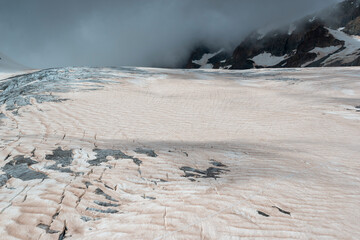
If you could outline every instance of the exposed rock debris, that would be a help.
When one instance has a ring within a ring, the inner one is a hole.
[[[211,159],[210,161],[210,165],[211,164],[217,167],[228,167],[226,165],[218,161],[216,161],[213,159]]]
[[[95,200],[94,203],[100,206],[107,207],[117,207],[121,205],[119,204],[117,204],[105,202]]]
[[[220,177],[220,174],[227,172],[229,172],[229,170],[227,169],[215,167],[210,167],[205,170],[196,169],[191,167],[183,166],[185,167],[181,167],[180,170],[184,171],[185,175],[183,176],[189,178],[189,180],[194,181],[194,178],[212,178],[216,179]],[[216,164],[223,165],[225,168],[226,166],[219,162],[212,162],[212,164],[216,166]]]
[[[132,159],[135,164],[139,166],[143,162],[137,158],[128,155],[119,150],[103,149],[95,149],[93,150],[96,154],[96,159],[90,160],[87,162],[92,166],[98,166],[102,163],[107,162],[109,161],[107,157],[111,157],[110,156],[116,159]]]
[[[261,211],[258,210],[257,213],[262,216],[266,217],[270,217],[270,215]]]
[[[113,201],[115,202],[119,202],[119,201],[113,198],[109,195],[104,192],[104,191],[99,188],[98,187],[95,191],[95,194],[104,196],[107,200]]]
[[[105,210],[94,208],[89,207],[85,209],[88,211],[90,211],[102,213],[108,214],[106,213],[114,214],[119,212],[118,210],[112,209],[109,208]]]
[[[290,215],[292,214],[288,211],[286,211],[276,206],[271,206],[274,208],[278,209],[279,211],[280,212],[284,214]]]
[[[26,181],[37,179],[44,179],[48,177],[47,175],[42,172],[36,171],[30,168],[30,166],[38,163],[30,158],[26,158],[22,155],[18,155],[20,156],[15,156],[11,161],[6,164],[5,165],[2,169],[6,174],[0,175],[0,186],[3,186],[9,178],[13,177],[16,178]]]
[[[143,148],[137,148],[133,151],[140,154],[145,154],[150,157],[155,157],[159,156],[154,152],[154,150]]]
[[[71,173],[72,171],[68,168],[71,164],[73,160],[73,155],[72,150],[62,150],[61,147],[56,148],[58,149],[53,150],[53,153],[51,154],[46,155],[45,158],[47,160],[51,160],[56,162],[52,165],[47,167],[49,169],[58,171],[63,172]]]

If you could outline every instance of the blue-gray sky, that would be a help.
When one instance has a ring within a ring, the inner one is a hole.
[[[194,44],[200,41],[209,42],[216,46],[227,46],[235,45],[251,31],[269,24],[283,24],[317,11],[340,0],[185,0],[30,0],[0,0],[0,51],[20,63],[27,66],[37,68],[64,66],[174,66],[186,58]]]

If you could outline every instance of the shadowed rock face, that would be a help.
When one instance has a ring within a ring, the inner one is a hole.
[[[201,66],[195,63],[193,63],[193,60],[200,60],[204,54],[207,54],[211,52],[211,51],[208,47],[202,46],[195,48],[192,52],[188,62],[186,63],[185,68],[193,69],[197,69],[201,67]]]
[[[345,43],[333,37],[321,22],[314,22],[305,25],[304,30],[295,31],[291,36],[287,33],[275,32],[261,40],[257,40],[252,36],[246,40],[240,46],[236,48],[230,61],[233,69],[238,69],[254,67],[255,62],[249,59],[253,58],[253,57],[265,52],[270,53],[274,56],[282,56],[287,55],[291,57],[274,66],[277,67],[298,67],[307,62],[316,58],[317,54],[309,52],[316,47],[323,48],[331,46],[337,46],[342,45]],[[259,65],[256,67],[265,67],[260,65]]]
[[[193,69],[197,69],[201,67],[199,64],[193,62],[193,61],[198,60],[200,60],[203,56],[205,54],[216,52],[216,50],[215,49],[211,49],[205,46],[195,48],[192,52],[191,55],[184,67],[184,68]],[[217,69],[223,66],[224,66],[224,60],[228,59],[231,55],[226,51],[222,51],[208,59],[208,63],[213,65],[215,69]]]
[[[232,55],[228,56],[222,52],[208,60],[208,64],[212,64],[214,69],[221,68],[227,68],[231,65],[231,69],[243,69],[273,67],[306,67],[335,66],[355,66],[360,65],[359,58],[354,58],[347,53],[340,57],[337,61],[333,61],[331,64],[325,62],[326,58],[335,52],[325,54],[322,59],[317,58],[319,54],[311,51],[317,48],[337,47],[341,48],[339,51],[345,50],[345,42],[329,33],[328,28],[334,29],[343,28],[343,32],[352,35],[360,35],[360,0],[347,0],[314,15],[303,18],[289,26],[284,27],[280,29],[270,31],[264,35],[259,34],[257,31],[252,33],[239,44],[234,50]],[[199,60],[206,53],[213,53],[218,50],[212,51],[205,46],[194,49],[186,65],[187,68],[200,68],[201,66],[194,63],[193,60]],[[268,65],[254,62],[253,58],[264,53],[271,54],[272,57],[284,57],[284,60]],[[360,58],[360,51],[353,49],[354,54],[357,54]]]
[[[360,16],[360,0],[345,0],[338,4],[323,11],[319,13],[319,17],[320,17],[326,21],[328,27],[329,27],[334,29],[346,26],[347,24],[355,19]]]
[[[351,35],[360,35],[360,16],[358,17],[347,24],[344,30],[344,32],[345,32]]]

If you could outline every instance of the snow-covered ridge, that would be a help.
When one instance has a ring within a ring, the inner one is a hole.
[[[342,64],[348,64],[354,61],[360,57],[360,36],[351,36],[342,31],[344,29],[340,29],[334,30],[335,29],[326,28],[329,32],[334,38],[344,42],[344,44],[342,45],[331,46],[322,48],[316,47],[308,52],[310,53],[314,53],[317,55],[315,59],[302,64],[301,67],[306,67],[322,59],[325,59],[320,64],[320,66],[329,66],[335,62],[339,62]],[[275,56],[268,52],[264,52],[257,55],[250,59],[248,59],[254,62],[254,66],[271,67],[275,66],[285,60],[289,59],[291,56],[287,55],[281,56]]]
[[[310,51],[308,52],[311,53],[316,53],[317,57],[313,60],[302,65],[302,67],[305,67],[311,64],[312,63],[317,61],[336,52],[337,51],[343,47],[341,46],[331,46],[329,47],[321,48],[317,47]]]
[[[325,28],[329,33],[327,34],[344,43],[326,47],[315,47],[306,53],[315,53],[316,57],[311,60],[304,61],[297,67],[306,67],[315,65],[321,67],[326,66],[341,65],[339,66],[345,65],[360,64],[360,60],[356,63],[357,59],[360,59],[360,36],[352,36],[345,33],[342,28],[336,30],[329,28]],[[277,56],[267,51],[263,51],[262,53],[247,59],[254,62],[253,67],[272,67],[277,66],[284,61],[283,67],[287,65],[287,60],[297,54],[297,50],[295,48],[292,53],[286,54],[282,56]],[[194,60],[191,62],[200,66],[200,68],[213,68],[214,66],[209,60],[223,51],[221,50],[217,52],[204,54],[200,60]],[[229,59],[225,59],[219,61],[220,69],[227,69],[233,65],[227,63]],[[288,34],[291,35],[296,29],[296,25],[291,25]],[[262,40],[262,36],[259,36],[258,41]],[[230,59],[229,63],[232,63],[232,59]],[[322,58],[323,60],[319,62]]]
[[[335,30],[328,28],[327,28],[331,35],[333,35],[335,38],[345,42],[344,46],[344,50],[341,51],[335,54],[331,55],[324,63],[325,66],[332,63],[336,61],[339,61],[345,64],[351,62],[360,57],[360,39],[356,36],[351,36],[339,30]]]

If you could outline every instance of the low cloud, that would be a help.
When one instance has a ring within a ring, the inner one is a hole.
[[[155,66],[174,67],[184,61],[193,47],[200,42],[207,43],[214,47],[235,47],[250,31],[268,25],[279,25],[288,23],[307,14],[315,12],[329,5],[339,1],[333,0],[185,0],[76,0],[51,1],[47,0],[3,0],[0,11],[0,51],[17,61],[29,67],[40,68],[60,66]]]

